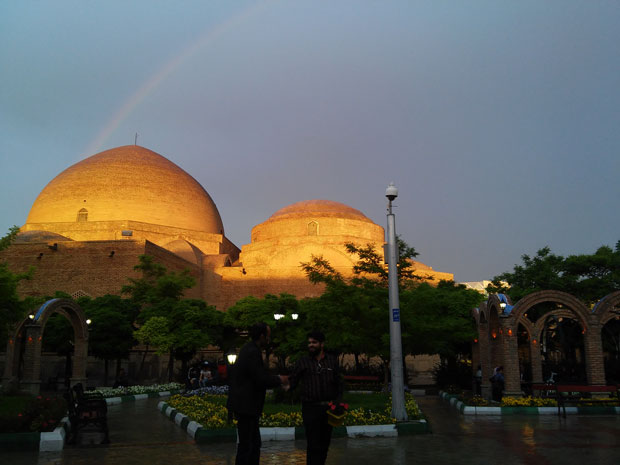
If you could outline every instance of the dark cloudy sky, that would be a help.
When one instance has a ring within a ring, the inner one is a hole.
[[[412,1],[369,0],[259,1],[22,1],[0,2],[0,232],[25,222],[29,209],[42,188],[65,168],[96,152],[135,142],[160,153],[196,177],[217,203],[228,237],[239,246],[249,242],[251,228],[291,202],[317,198],[339,201],[358,209],[380,225],[385,225],[385,187],[393,180],[400,191],[396,210],[397,232],[420,252],[419,259],[437,270],[454,273],[457,281],[483,280],[513,268],[523,253],[533,254],[547,244],[558,254],[591,253],[602,244],[613,246],[620,238],[620,183],[620,1]]]

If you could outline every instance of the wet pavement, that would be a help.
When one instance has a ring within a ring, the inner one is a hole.
[[[327,464],[383,465],[402,464],[529,464],[544,465],[551,464],[620,465],[620,416],[585,416],[571,415],[565,419],[554,415],[485,417],[463,416],[436,397],[417,397],[420,407],[427,416],[433,430],[432,434],[386,438],[341,438],[332,440]],[[85,433],[82,438],[83,445],[66,447],[64,451],[55,453],[21,452],[0,452],[0,465],[93,465],[116,464],[130,465],[211,464],[234,464],[235,444],[197,445],[175,424],[156,410],[158,398],[109,406],[110,444],[106,446],[87,444],[100,438],[96,433]],[[305,441],[280,441],[263,443],[261,464],[305,464]]]

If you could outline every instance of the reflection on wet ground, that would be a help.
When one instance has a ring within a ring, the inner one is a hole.
[[[433,434],[389,438],[333,439],[327,464],[384,465],[412,463],[445,464],[537,464],[577,464],[616,465],[620,463],[620,416],[570,416],[565,419],[554,415],[544,416],[464,417],[434,397],[419,397],[418,402],[429,419]],[[234,464],[235,444],[197,445],[178,427],[156,410],[157,399],[110,406],[109,413],[111,445],[107,446],[86,445],[67,447],[63,452],[39,454],[35,452],[0,453],[0,463],[9,465],[93,465],[114,464],[133,465],[206,464]],[[305,464],[305,441],[300,441],[264,442],[261,459],[261,464]],[[83,436],[83,442],[90,442],[88,434]]]

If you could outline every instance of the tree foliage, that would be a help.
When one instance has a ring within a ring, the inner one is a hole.
[[[378,356],[385,360],[389,359],[389,315],[387,273],[382,257],[371,245],[360,247],[353,244],[346,244],[347,251],[358,258],[353,270],[353,277],[347,280],[334,270],[328,262],[321,257],[312,257],[311,261],[301,265],[312,282],[325,284],[326,290],[320,298],[305,300],[303,306],[308,307],[305,316],[315,327],[324,328],[331,345],[343,352],[352,353],[362,353],[372,356]],[[401,324],[403,348],[407,354],[440,354],[444,356],[451,356],[458,352],[463,343],[471,341],[475,334],[471,310],[479,304],[483,298],[479,293],[452,282],[441,281],[437,286],[431,286],[416,275],[411,259],[417,255],[414,249],[399,239],[399,275]]]
[[[13,273],[9,268],[7,262],[0,262],[0,343],[3,348],[6,343],[7,335],[14,325],[25,317],[27,313],[35,304],[34,300],[30,298],[24,299],[20,299],[17,289],[20,281],[26,279],[30,279],[33,271],[31,270],[25,273]],[[14,240],[19,232],[18,226],[12,226],[6,235],[0,238],[0,250],[6,249]]]
[[[154,347],[159,354],[169,353],[169,378],[172,379],[174,358],[187,362],[198,349],[223,341],[217,336],[222,327],[223,316],[213,307],[200,300],[182,298],[184,292],[196,284],[188,269],[178,273],[169,271],[162,265],[154,261],[153,257],[141,255],[139,264],[133,268],[143,273],[140,279],[130,279],[130,284],[123,287],[122,292],[131,295],[131,300],[141,308],[137,318],[140,327],[135,333],[136,339],[142,343]]]
[[[531,293],[543,290],[557,290],[569,293],[579,298],[588,304],[593,304],[609,293],[620,290],[620,240],[613,249],[607,246],[602,246],[593,254],[572,255],[565,257],[551,253],[550,247],[545,247],[537,251],[536,255],[532,257],[526,254],[521,257],[523,263],[515,266],[512,272],[506,272],[493,278],[492,285],[487,288],[490,293],[499,292],[507,292],[515,302]],[[508,287],[502,284],[502,281],[508,283]]]

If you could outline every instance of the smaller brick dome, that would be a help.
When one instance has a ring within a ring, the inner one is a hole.
[[[383,242],[384,235],[383,228],[377,225],[360,211],[339,202],[315,199],[295,203],[278,210],[266,221],[252,228],[252,242],[280,241],[286,238],[303,238],[304,242],[310,237],[320,237],[324,240],[328,237],[341,245],[348,241],[361,242]]]
[[[311,200],[301,201],[290,205],[283,208],[274,213],[269,219],[271,220],[298,217],[334,217],[354,219],[364,221],[373,222],[358,210],[344,204],[338,202],[327,200],[317,200]]]

